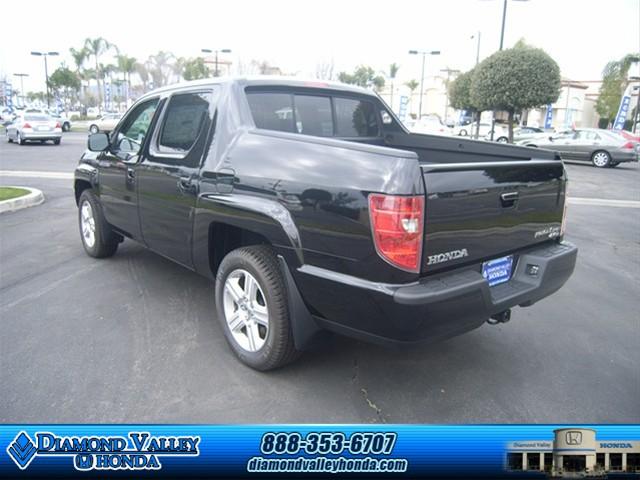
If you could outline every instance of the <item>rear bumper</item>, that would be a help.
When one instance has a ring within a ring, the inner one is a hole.
[[[611,156],[613,162],[621,163],[626,162],[637,162],[639,159],[640,151],[628,150],[630,151],[612,151]]]
[[[393,285],[377,283],[306,265],[296,271],[296,282],[304,300],[320,327],[353,337],[382,344],[429,342],[451,337],[479,327],[491,316],[516,306],[528,306],[557,291],[573,273],[577,257],[577,247],[567,242],[534,247],[517,253],[516,265],[511,279],[507,282],[490,288],[480,272],[480,266],[462,269],[423,279],[418,283],[407,285]],[[530,273],[530,265],[538,266],[536,276]]]
[[[21,135],[24,140],[51,140],[60,139],[62,136],[62,132],[49,131],[51,132],[22,132]]]

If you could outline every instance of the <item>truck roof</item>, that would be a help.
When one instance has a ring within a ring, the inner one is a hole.
[[[339,91],[348,91],[354,93],[369,95],[374,95],[372,91],[361,87],[346,84],[338,82],[315,79],[308,79],[297,77],[277,76],[258,75],[254,76],[244,76],[222,77],[210,78],[172,84],[155,89],[143,95],[145,97],[164,92],[196,86],[219,85],[223,84],[234,83],[245,86],[286,87],[298,87],[327,89]]]

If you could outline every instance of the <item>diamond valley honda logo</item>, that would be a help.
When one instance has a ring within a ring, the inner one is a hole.
[[[73,458],[73,465],[78,470],[158,470],[162,468],[160,458],[166,456],[199,456],[200,436],[153,436],[146,432],[129,432],[127,436],[60,436],[47,432],[35,432],[35,441],[24,431],[20,431],[7,448],[7,453],[20,469],[25,470],[35,458],[41,456],[69,456]]]
[[[582,432],[578,431],[569,431],[567,432],[566,433],[566,437],[565,437],[567,445],[580,445],[582,442]]]

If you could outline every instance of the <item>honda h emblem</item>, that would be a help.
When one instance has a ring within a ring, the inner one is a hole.
[[[582,432],[576,431],[570,431],[566,432],[566,443],[569,445],[580,445],[582,442]]]

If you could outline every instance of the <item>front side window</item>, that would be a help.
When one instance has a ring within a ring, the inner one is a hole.
[[[156,98],[139,105],[128,115],[124,123],[117,133],[116,149],[121,152],[138,154],[140,150],[149,129],[150,124],[158,104],[158,99]]]
[[[193,93],[177,94],[172,96],[166,109],[162,130],[158,142],[159,150],[174,153],[187,153],[195,143],[203,128],[209,115],[210,101],[211,94],[207,92],[195,92]]]
[[[335,97],[334,104],[336,120],[336,135],[340,137],[375,137],[379,135],[379,129],[378,120],[373,103],[367,101]]]

